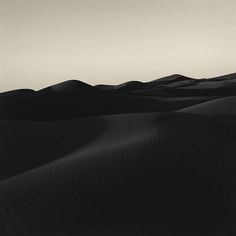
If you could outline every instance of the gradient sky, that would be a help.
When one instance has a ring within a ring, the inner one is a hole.
[[[0,91],[22,88],[30,88],[37,89],[69,79],[77,79],[92,84],[104,83],[115,84],[131,80],[149,81],[167,75],[177,73],[196,78],[211,77],[236,72],[236,49],[235,45],[236,39],[236,0],[230,0],[98,0],[0,0]]]

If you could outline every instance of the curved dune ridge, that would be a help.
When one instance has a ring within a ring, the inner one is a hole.
[[[235,147],[236,135],[236,73],[209,79],[195,79],[176,74],[148,82],[133,81],[117,85],[99,85],[93,86],[80,81],[71,80],[36,91],[25,89],[0,93],[0,130],[0,235],[7,236],[50,235],[95,235],[135,235],[139,236],[154,235],[226,236],[236,234],[236,178],[235,174],[236,164],[236,151]]]

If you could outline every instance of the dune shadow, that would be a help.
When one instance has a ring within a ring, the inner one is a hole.
[[[1,154],[0,167],[0,179],[3,179],[51,162],[85,146],[94,140],[105,131],[108,125],[108,121],[100,118],[101,119],[85,119],[69,120],[57,122],[4,122],[0,124],[1,128],[0,138],[2,147],[0,150]]]

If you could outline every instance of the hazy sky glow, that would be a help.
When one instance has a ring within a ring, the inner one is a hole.
[[[176,73],[198,78],[205,77],[211,77],[229,73],[236,72],[236,31],[235,27],[236,17],[236,0],[230,0],[118,0],[0,0],[0,91],[21,88],[30,88],[37,89],[69,79],[78,79],[91,84],[105,83],[115,84],[130,80],[136,80],[147,81],[171,74]]]

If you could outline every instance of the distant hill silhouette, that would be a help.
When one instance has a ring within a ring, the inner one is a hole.
[[[0,94],[0,103],[2,110],[0,115],[2,119],[50,120],[56,120],[88,116],[114,114],[144,112],[167,112],[174,111],[213,99],[236,95],[236,74],[227,75],[210,79],[194,79],[176,74],[148,82],[133,81],[117,85],[100,85],[92,86],[83,82],[75,80],[66,81],[37,91],[27,90],[17,90]]]

